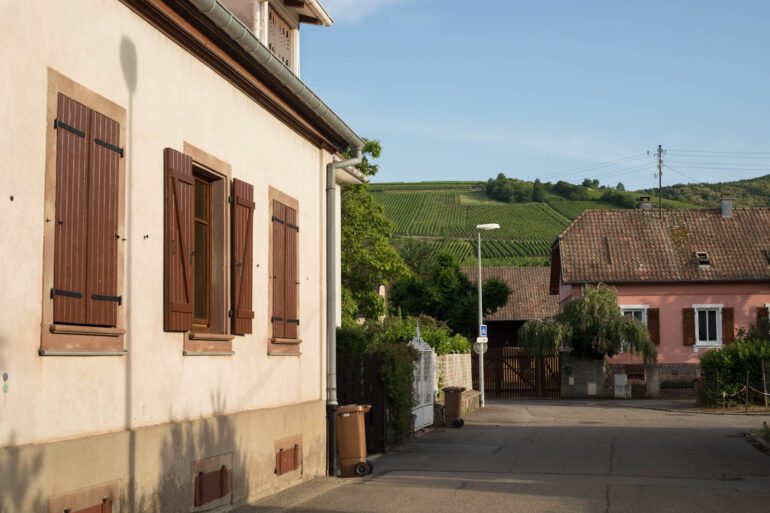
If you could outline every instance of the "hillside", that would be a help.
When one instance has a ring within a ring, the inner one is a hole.
[[[731,182],[690,184],[681,184],[664,187],[662,191],[663,198],[682,201],[706,208],[715,206],[722,195],[731,196],[735,201],[735,205],[739,207],[770,207],[770,174],[761,177]],[[642,193],[657,196],[657,191],[647,190]]]
[[[586,199],[577,201],[565,199],[550,192],[545,194],[545,202],[510,203],[493,200],[486,195],[484,182],[421,182],[417,183],[372,183],[370,190],[389,218],[396,224],[396,236],[394,242],[401,252],[418,250],[433,253],[446,250],[456,256],[463,266],[476,265],[476,224],[496,222],[502,229],[483,233],[482,258],[484,266],[515,266],[546,265],[549,260],[551,244],[568,223],[586,209],[616,209],[620,207],[599,199],[603,191],[587,189]],[[667,200],[663,204],[669,208],[676,207],[693,208],[689,204]],[[634,201],[640,193],[629,192],[622,194]]]

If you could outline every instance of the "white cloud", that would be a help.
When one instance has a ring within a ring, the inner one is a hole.
[[[401,3],[405,0],[321,0],[321,3],[335,22],[345,24],[351,24],[356,23],[373,14],[380,9]]]

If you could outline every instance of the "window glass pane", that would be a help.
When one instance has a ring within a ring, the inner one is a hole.
[[[639,321],[641,322],[642,320],[642,311],[640,310],[635,310],[633,313],[634,318]]]
[[[697,312],[698,316],[698,331],[697,338],[699,341],[703,341],[707,340],[707,312],[702,310]]]
[[[717,341],[717,312],[714,310],[710,310],[707,312],[708,318],[708,339],[706,340],[713,341]]]
[[[194,319],[208,319],[208,255],[209,239],[208,226],[202,223],[195,222],[195,247],[194,270]]]
[[[208,220],[208,195],[209,183],[196,179],[195,184],[195,217],[204,220]]]

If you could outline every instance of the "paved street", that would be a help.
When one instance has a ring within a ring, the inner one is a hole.
[[[508,512],[624,512],[699,512],[770,512],[770,458],[745,441],[741,433],[758,428],[769,416],[718,415],[648,409],[652,406],[669,407],[666,403],[609,402],[492,402],[484,411],[468,416],[464,429],[435,429],[398,450],[376,460],[376,472],[367,479],[320,479],[241,510],[245,513],[290,512],[294,513],[393,512]]]

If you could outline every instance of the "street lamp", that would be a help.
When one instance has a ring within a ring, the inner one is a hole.
[[[481,336],[481,327],[483,324],[482,288],[481,242],[481,232],[499,229],[501,225],[494,223],[482,224],[476,226],[477,232],[478,278],[478,308],[479,336]],[[484,369],[484,353],[486,349],[486,342],[479,342],[478,347],[479,362],[480,406],[485,408],[485,392]]]

